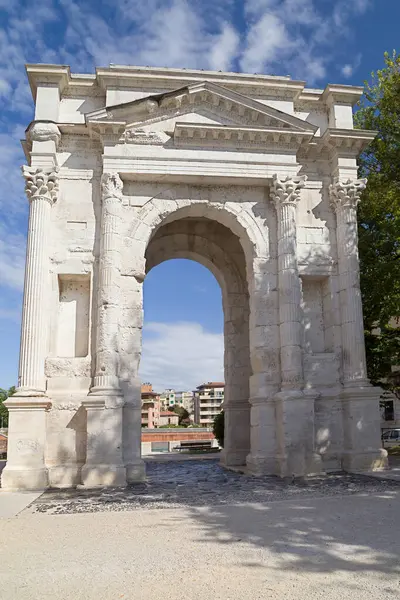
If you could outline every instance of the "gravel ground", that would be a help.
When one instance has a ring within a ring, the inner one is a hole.
[[[16,517],[1,522],[0,569],[0,599],[7,600],[237,600],[392,600],[400,597],[400,566],[399,543],[400,483],[342,474],[296,482],[285,482],[273,477],[254,478],[222,470],[215,461],[197,460],[189,463],[152,463],[148,465],[148,482],[125,490],[89,491],[48,491]]]
[[[399,526],[400,496],[392,491],[375,489],[374,492],[328,496],[318,498],[302,497],[284,501],[225,504],[156,509],[57,515],[24,513],[1,523],[0,566],[0,596],[2,600],[261,600],[392,600],[399,598],[400,584]]]
[[[151,462],[147,464],[147,483],[133,485],[126,489],[48,491],[32,504],[29,510],[36,513],[63,514],[104,511],[128,511],[140,508],[167,508],[212,506],[252,502],[266,503],[284,500],[359,494],[369,494],[400,490],[400,482],[381,481],[365,476],[340,473],[322,477],[316,477],[305,480],[284,481],[276,477],[267,477],[257,478],[225,470],[220,467],[217,460],[194,460],[185,462]]]

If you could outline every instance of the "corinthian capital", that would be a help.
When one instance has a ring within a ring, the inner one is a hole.
[[[335,178],[333,184],[330,185],[330,200],[336,211],[337,209],[347,206],[356,208],[360,200],[361,193],[365,188],[367,183],[367,179],[341,181],[337,178]]]
[[[101,180],[102,195],[103,199],[109,198],[113,197],[122,200],[123,183],[120,177],[117,173],[103,173]]]
[[[300,191],[305,185],[307,177],[305,176],[291,177],[289,176],[284,179],[280,179],[276,173],[273,177],[272,185],[270,191],[271,198],[277,209],[283,204],[291,204],[296,205],[300,198]]]
[[[53,203],[57,200],[58,190],[58,168],[46,171],[40,168],[35,168],[24,166],[22,168],[22,172],[26,182],[25,187],[25,191],[29,200],[33,200],[37,198],[43,198]]]

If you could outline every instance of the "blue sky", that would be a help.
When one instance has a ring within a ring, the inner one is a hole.
[[[28,204],[24,196],[19,166],[25,162],[19,143],[33,114],[32,100],[24,69],[24,62],[36,62],[69,64],[74,72],[93,72],[95,66],[106,66],[111,63],[229,70],[284,75],[306,80],[309,86],[324,87],[328,82],[362,84],[372,70],[382,67],[384,51],[399,48],[400,1],[395,0],[145,0],[22,0],[0,0],[0,174],[2,182],[0,196],[0,388],[15,384],[17,377],[18,348]],[[145,283],[145,325],[142,375],[159,389],[164,387],[191,388],[204,380],[221,378],[223,356],[221,295],[214,277],[201,265],[183,260],[167,262],[152,270]]]

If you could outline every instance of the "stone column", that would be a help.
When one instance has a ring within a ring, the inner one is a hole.
[[[336,177],[330,188],[330,196],[337,218],[337,238],[339,293],[342,330],[343,408],[345,447],[343,455],[343,467],[348,470],[369,470],[373,468],[383,468],[387,463],[386,452],[381,448],[380,431],[379,397],[381,390],[371,386],[367,377],[362,306],[359,272],[357,219],[357,208],[361,194],[367,183],[367,179],[341,181]]]
[[[106,485],[122,486],[126,484],[126,473],[122,456],[122,423],[124,399],[119,383],[118,371],[119,365],[119,354],[118,350],[120,298],[121,226],[121,209],[123,184],[118,174],[110,174],[104,173],[101,181],[102,195],[100,259],[97,298],[96,368],[94,380],[88,399],[83,404],[87,411],[87,429],[88,439],[86,464],[82,467],[82,482],[85,487],[94,487]]]
[[[279,316],[281,347],[281,390],[300,390],[303,386],[302,342],[301,285],[297,263],[296,209],[300,198],[300,190],[305,184],[305,177],[289,178],[281,181],[275,174],[271,190],[271,198],[275,205],[277,213],[278,235],[278,275],[279,297]]]
[[[30,202],[30,209],[27,242],[25,280],[20,348],[19,383],[16,394],[4,403],[10,412],[8,459],[7,464],[2,474],[2,487],[9,490],[16,489],[45,489],[48,485],[48,475],[45,464],[46,412],[52,404],[46,396],[46,388],[44,368],[47,350],[48,326],[47,300],[49,271],[48,243],[50,232],[50,210],[57,198],[58,188],[58,179],[57,170],[43,170],[39,168],[23,167],[23,175],[26,181],[25,191]]]
[[[277,426],[278,463],[281,476],[296,476],[319,472],[321,468],[321,461],[314,451],[314,407],[315,395],[304,391],[302,339],[303,339],[301,304],[301,283],[298,271],[297,256],[296,211],[300,198],[300,191],[305,186],[306,176],[281,179],[275,174],[271,188],[271,198],[275,205],[277,213],[278,235],[278,272],[281,379],[281,392],[275,396],[276,404]]]
[[[337,178],[330,187],[331,202],[337,215],[337,244],[338,260],[339,292],[342,328],[343,370],[343,386],[349,387],[369,385],[366,368],[362,306],[359,271],[357,220],[357,209],[361,193],[366,188],[366,179],[341,182]]]
[[[26,191],[30,204],[30,209],[26,256],[25,281],[21,335],[19,374],[19,382],[16,396],[33,396],[44,395],[46,388],[44,370],[44,366],[47,350],[48,313],[46,309],[49,277],[49,267],[48,244],[50,229],[50,213],[52,204],[56,201],[58,189],[58,176],[56,170],[48,172],[23,166],[23,175],[26,180]]]

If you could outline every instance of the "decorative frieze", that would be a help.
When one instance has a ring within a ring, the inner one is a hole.
[[[163,145],[163,140],[160,135],[156,132],[150,131],[145,131],[142,129],[127,129],[122,135],[120,139],[124,142],[132,144],[159,145]]]

